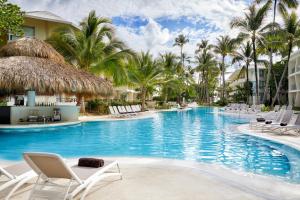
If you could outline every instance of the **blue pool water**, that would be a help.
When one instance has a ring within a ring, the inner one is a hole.
[[[120,121],[92,122],[82,123],[81,125],[38,129],[0,130],[0,159],[11,160],[20,160],[24,151],[41,151],[58,153],[65,157],[91,156],[135,156],[169,158],[191,160],[208,163],[214,163],[223,165],[232,169],[245,171],[268,175],[273,175],[289,181],[300,183],[300,152],[287,146],[273,142],[242,134],[238,134],[235,128],[236,125],[246,123],[246,119],[237,118],[219,115],[211,108],[199,108],[184,112],[169,112],[159,113],[156,117],[147,119]]]

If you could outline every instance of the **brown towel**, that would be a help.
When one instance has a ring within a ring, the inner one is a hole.
[[[280,123],[280,126],[287,126],[287,123]]]
[[[257,118],[257,120],[256,118],[257,122],[263,122],[267,121],[263,118]]]
[[[85,167],[89,167],[98,168],[104,166],[104,161],[103,159],[91,158],[80,158],[78,162],[78,166]]]

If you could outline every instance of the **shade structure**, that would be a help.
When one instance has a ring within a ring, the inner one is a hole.
[[[96,76],[90,73],[76,68],[66,63],[65,62],[63,57],[50,45],[38,39],[26,38],[22,38],[20,39],[9,43],[0,49],[0,89],[19,91],[34,90],[38,93],[43,94],[59,94],[63,93],[72,94],[108,96],[112,94],[112,86],[110,82],[102,78]]]

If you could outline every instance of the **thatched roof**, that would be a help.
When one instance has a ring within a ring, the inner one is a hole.
[[[72,93],[78,93],[86,95],[94,95],[109,96],[112,92],[112,87],[111,83],[102,78],[97,77],[87,72],[75,68],[65,63],[63,57],[48,44],[40,40],[27,38],[25,39],[20,39],[10,43],[0,49],[0,75],[0,89],[19,91],[25,91],[31,89],[33,89],[39,93],[45,94]]]

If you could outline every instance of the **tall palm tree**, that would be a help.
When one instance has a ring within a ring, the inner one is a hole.
[[[170,93],[175,90],[178,89],[178,85],[179,85],[177,78],[178,78],[178,74],[182,72],[182,68],[181,67],[180,62],[178,62],[178,57],[174,54],[170,52],[164,54],[160,54],[159,63],[162,66],[167,79],[169,80],[171,80],[162,85],[162,92],[164,96],[164,102],[166,103],[168,99]]]
[[[256,1],[258,4],[262,2],[269,2],[273,3],[273,22],[271,26],[271,34],[273,35],[268,34],[267,39],[265,40],[267,40],[269,44],[267,50],[268,48],[269,61],[267,77],[265,90],[264,92],[263,101],[264,103],[267,97],[269,82],[270,82],[271,72],[273,64],[273,47],[272,43],[278,43],[278,36],[274,35],[275,34],[274,30],[276,21],[276,14],[277,10],[278,10],[280,14],[285,15],[287,14],[287,8],[291,8],[296,9],[298,6],[298,0],[256,0]]]
[[[186,38],[188,37],[182,34],[179,34],[181,35],[177,35],[179,36],[175,38],[175,41],[174,46],[179,46],[180,48],[180,52],[181,62],[182,68],[184,68],[184,64],[183,51],[183,46],[190,41],[188,40],[190,39]]]
[[[255,70],[255,79],[256,83],[255,86],[256,100],[256,104],[259,104],[259,91],[258,84],[257,63],[257,59],[256,44],[257,40],[261,40],[263,38],[264,26],[264,21],[267,15],[267,11],[269,10],[271,3],[267,2],[264,6],[257,8],[258,7],[254,4],[249,7],[247,12],[244,15],[244,17],[238,17],[233,19],[231,23],[232,28],[236,27],[237,28],[241,31],[238,37],[241,39],[245,40],[246,39],[250,39],[252,43],[253,54],[253,58]]]
[[[114,83],[117,85],[125,84],[128,79],[124,63],[124,59],[125,59],[133,54],[131,50],[126,48],[126,46],[122,42],[115,38],[113,29],[110,25],[110,20],[106,18],[97,17],[95,11],[91,11],[88,17],[80,23],[80,30],[75,30],[70,27],[63,27],[56,30],[47,40],[57,51],[61,53],[70,64],[78,68],[98,74],[102,74],[108,76],[108,78],[112,78]],[[77,96],[78,103],[81,107],[81,111],[85,113],[84,100],[84,96]]]
[[[283,39],[280,35],[276,34],[275,35],[273,31],[269,31],[265,33],[263,38],[259,41],[258,46],[258,52],[262,53],[263,54],[268,55],[269,59],[269,61],[264,63],[267,67],[267,71],[266,82],[265,86],[263,99],[262,104],[263,102],[264,104],[267,99],[269,91],[269,87],[270,83],[271,75],[273,68],[273,53],[274,53],[278,52],[280,48],[282,48],[283,43]],[[277,86],[276,89],[277,91]]]
[[[210,46],[208,45],[203,45],[198,54],[195,58],[196,60],[197,66],[195,69],[199,74],[198,86],[200,89],[200,75],[201,73],[203,88],[203,92],[207,103],[210,103],[210,98],[209,89],[208,84],[209,86],[209,78],[211,70],[212,67],[216,67],[217,63],[213,55],[210,51]],[[202,44],[206,43],[206,41],[202,41]]]
[[[233,64],[239,62],[243,62],[243,63],[246,68],[246,85],[247,103],[249,103],[250,90],[249,75],[249,66],[250,64],[253,60],[253,51],[251,45],[252,44],[248,41],[246,44],[242,44],[240,48],[237,50],[233,52],[233,57],[232,62]]]
[[[214,52],[220,55],[221,55],[222,59],[220,67],[221,67],[222,79],[222,97],[224,100],[225,96],[226,85],[225,82],[225,67],[226,69],[225,63],[225,59],[227,55],[232,54],[233,50],[234,51],[236,43],[236,40],[232,39],[227,35],[223,36],[219,36],[221,37],[217,38],[217,43],[214,47]]]
[[[159,64],[157,60],[154,60],[152,56],[149,52],[145,53],[142,52],[134,58],[130,60],[129,61],[130,69],[128,73],[130,82],[134,85],[139,88],[141,96],[142,106],[142,111],[146,110],[145,109],[146,96],[150,89],[163,83],[166,81],[164,71],[160,64]]]
[[[290,58],[292,51],[293,47],[300,42],[300,21],[295,11],[292,11],[291,14],[287,14],[283,15],[283,29],[279,30],[278,34],[283,35],[282,36],[286,42],[286,45],[288,49],[287,59],[285,63],[284,70],[280,79],[277,90],[272,102],[272,106],[274,105],[275,101],[279,94],[280,89],[281,89],[284,78],[286,78],[286,75]]]
[[[109,19],[105,18],[97,17],[95,11],[91,11],[88,17],[80,23],[80,30],[75,30],[69,27],[63,27],[56,30],[47,40],[47,41],[63,55],[67,61],[76,67],[98,74],[103,74],[110,78],[112,78],[115,85],[125,84],[127,80],[127,75],[123,60],[134,54],[130,49],[126,48],[125,44],[115,37],[113,29],[109,24],[111,23]]]

